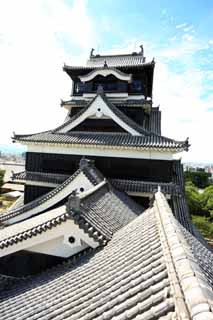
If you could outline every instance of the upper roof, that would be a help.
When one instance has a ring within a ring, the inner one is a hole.
[[[115,146],[121,148],[137,148],[137,150],[152,149],[157,150],[157,149],[174,151],[175,152],[179,152],[185,150],[187,151],[189,146],[188,140],[182,141],[177,141],[157,134],[144,128],[131,119],[121,111],[102,94],[98,93],[94,99],[88,103],[88,105],[60,126],[52,130],[36,134],[22,135],[15,135],[13,139],[27,144],[40,143],[72,145],[89,146],[97,148],[110,147]],[[122,128],[129,133],[114,133],[86,132],[71,131],[81,123],[92,116],[96,116],[98,118],[105,116],[110,118],[118,124]],[[153,125],[154,130],[158,126],[160,118],[158,114],[156,117],[154,122],[158,125]]]
[[[142,45],[141,47],[141,51],[138,53],[134,52],[131,54],[110,55],[99,55],[101,54],[93,55],[94,49],[91,50],[90,58],[87,62],[87,67],[97,68],[98,67],[103,67],[105,63],[106,65],[110,67],[129,66],[139,66],[144,64],[145,63],[145,59],[143,49]]]
[[[90,57],[87,62],[86,66],[71,66],[64,64],[63,70],[67,72],[70,76],[72,74],[69,72],[75,73],[75,71],[82,72],[88,72],[95,69],[100,68],[102,68],[107,65],[108,67],[113,68],[119,68],[120,70],[131,69],[139,68],[150,67],[153,69],[155,64],[154,59],[150,62],[146,62],[146,60],[144,56],[143,46],[140,46],[141,49],[140,52],[134,52],[130,54],[105,55],[95,54],[97,55],[93,55],[94,49],[91,50]]]
[[[166,150],[175,152],[188,151],[189,145],[188,140],[184,141],[176,141],[168,138],[155,135],[147,136],[132,136],[131,134],[121,133],[111,133],[89,132],[82,132],[60,133],[56,133],[47,132],[43,133],[27,135],[15,135],[13,139],[24,144],[38,144],[59,145],[80,146],[82,147],[87,146],[93,148],[110,149],[110,147],[116,147],[120,149],[134,149],[139,151],[152,149],[153,150]]]
[[[173,216],[164,196],[159,191],[155,196],[155,205],[113,235],[112,239],[102,250],[96,249],[85,257],[76,262],[72,259],[66,263],[23,282],[15,286],[10,287],[0,293],[1,320],[8,320],[17,319],[24,320],[31,318],[35,320],[52,319],[97,319],[101,320],[114,319],[141,319],[145,320],[164,319],[176,319],[213,320],[213,294],[209,283],[207,274],[202,271],[196,258],[193,254],[185,236],[182,228]]]

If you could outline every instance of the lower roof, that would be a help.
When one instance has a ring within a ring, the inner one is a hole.
[[[191,247],[185,236],[182,228],[173,216],[164,196],[159,191],[155,196],[154,206],[146,211],[114,234],[112,239],[105,247],[96,249],[92,252],[75,263],[73,259],[64,264],[42,273],[14,286],[10,287],[6,290],[1,291],[0,296],[1,320],[8,320],[16,319],[23,320],[32,319],[36,320],[57,319],[87,320],[128,319],[192,319],[196,320],[213,319],[213,295],[211,287],[208,281],[208,274],[202,271],[196,258],[191,251]]]
[[[171,151],[178,152],[185,150],[188,151],[189,143],[188,145],[188,140],[184,141],[177,141],[161,136],[156,135],[142,136],[134,136],[130,134],[126,133],[112,133],[90,132],[80,132],[58,133],[54,133],[48,130],[47,132],[35,134],[27,135],[16,135],[12,138],[16,141],[26,144],[38,144],[59,145],[80,146],[78,147],[88,146],[98,148],[102,148],[119,147],[119,149],[125,148],[139,150],[167,150]]]

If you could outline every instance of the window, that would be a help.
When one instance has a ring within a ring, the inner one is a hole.
[[[79,94],[84,92],[84,83],[80,82],[76,82],[75,85],[74,89],[75,93]]]
[[[141,80],[133,80],[131,87],[132,91],[135,92],[142,92],[142,87],[143,89],[142,82]]]

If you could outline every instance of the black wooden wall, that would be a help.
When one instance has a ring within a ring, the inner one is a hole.
[[[43,187],[39,186],[25,185],[24,192],[24,202],[25,204],[32,201],[45,194],[49,192],[53,188]]]
[[[113,178],[129,178],[140,179],[148,181],[155,181],[168,182],[172,181],[173,167],[173,161],[161,160],[137,159],[119,158],[107,157],[89,156],[85,157],[95,160],[95,165],[106,177]],[[28,152],[26,156],[26,171],[33,171],[53,173],[72,174],[79,168],[79,162],[82,157],[81,155],[67,155],[59,154],[37,153]]]
[[[146,113],[142,107],[136,107],[130,106],[132,107],[127,107],[117,106],[118,109],[125,114],[130,118],[140,125],[144,125],[144,123],[149,122],[149,118],[150,116]],[[75,107],[73,108],[72,108],[70,116],[72,117],[73,116],[83,109],[82,107]],[[97,119],[97,122],[100,122],[101,120],[102,119]],[[98,124],[99,126],[99,123]]]

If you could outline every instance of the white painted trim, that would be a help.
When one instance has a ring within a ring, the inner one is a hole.
[[[27,180],[25,183],[25,185],[34,186],[47,187],[54,188],[58,186],[59,184],[47,182],[39,181]]]
[[[92,187],[91,188],[84,191],[80,193],[79,194],[79,198],[82,199],[93,193],[100,188],[106,184],[106,179],[104,178],[105,179],[98,184]]]
[[[112,99],[109,100],[112,101],[117,99],[124,98],[121,100],[133,100],[131,99],[138,100],[145,99],[145,96],[143,95],[137,95],[131,94],[133,95],[128,95],[128,93],[105,93],[107,97],[109,97],[110,98],[112,94]],[[89,94],[85,94],[82,96],[72,96],[73,99],[70,100],[85,100],[87,102],[91,101],[91,99],[95,97],[97,93],[87,93]],[[149,103],[151,100],[152,99],[148,100],[149,99],[145,100]],[[65,105],[64,107],[68,106],[69,105]]]
[[[80,251],[89,246],[95,249],[99,244],[93,240],[95,239],[89,237],[85,232],[76,225],[72,219],[68,219],[67,221],[56,226],[55,228],[49,229],[42,233],[12,245],[7,247],[0,250],[0,257],[22,250],[27,250],[31,251],[44,253],[49,254],[53,254],[57,256],[68,257]],[[65,205],[60,207],[52,210],[27,220],[11,226],[1,230],[0,236],[0,240],[7,239],[5,238],[11,237],[19,233],[24,232],[50,220],[56,218],[65,212]],[[68,241],[68,236],[73,236],[76,240],[74,244],[70,244]],[[60,238],[62,241],[57,241],[57,246],[53,247],[55,240]],[[81,244],[84,242],[86,246]]]
[[[173,155],[176,151],[167,151],[163,150],[161,151],[153,149],[148,149],[148,150],[141,148],[133,149],[126,147],[117,147],[103,146],[99,148],[98,146],[83,146],[59,145],[35,144],[31,144],[33,145],[28,145],[28,152],[49,153],[66,154],[75,155],[111,157],[141,159],[146,159],[173,160]]]
[[[122,93],[118,93],[116,92],[114,93],[106,93],[104,94],[108,97],[126,98],[128,98],[128,93],[126,92]],[[85,98],[93,98],[98,94],[96,93],[84,93],[82,97],[81,95],[81,100],[83,96],[84,99]]]
[[[115,114],[113,112],[107,105],[106,103],[100,95],[98,95],[93,102],[85,112],[80,116],[72,122],[68,124],[64,127],[56,131],[60,133],[65,133],[71,130],[77,126],[85,120],[93,116],[96,116],[96,118],[102,118],[102,116],[108,117],[115,121],[117,124],[125,130],[133,135],[141,135],[141,134],[127,124]]]
[[[12,224],[24,220],[37,214],[45,210],[46,210],[59,202],[68,196],[72,191],[77,190],[80,194],[80,189],[83,185],[84,190],[87,190],[94,186],[93,185],[83,173],[84,172],[80,172],[72,181],[54,196],[51,198],[46,200],[46,201],[32,209],[25,212],[17,216],[9,218],[9,219],[5,221],[5,224]]]
[[[151,199],[153,197],[154,193],[148,192],[135,192],[127,191],[127,194],[131,196],[144,197],[150,198]],[[165,195],[166,199],[171,199],[171,195],[169,194],[167,194]]]
[[[130,83],[132,80],[132,75],[130,74],[121,74],[116,70],[111,69],[107,68],[103,68],[101,69],[95,70],[86,75],[80,76],[79,75],[79,79],[83,82],[87,82],[90,81],[96,77],[96,76],[100,75],[104,77],[106,77],[110,75],[114,75],[117,78],[124,81],[128,81]]]

